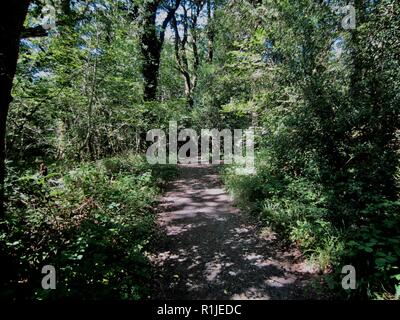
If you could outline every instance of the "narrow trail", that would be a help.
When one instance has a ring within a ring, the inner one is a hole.
[[[215,165],[179,165],[180,174],[178,178],[170,184],[167,192],[160,201],[158,219],[163,235],[160,239],[156,252],[150,257],[156,269],[155,299],[303,299],[315,298],[317,295],[312,288],[311,280],[318,277],[311,267],[302,261],[298,250],[284,248],[273,234],[263,234],[262,230],[252,218],[235,208],[232,200],[220,183]]]

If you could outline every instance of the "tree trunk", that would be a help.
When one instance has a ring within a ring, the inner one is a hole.
[[[30,0],[14,0],[9,3],[8,9],[4,4],[0,16],[0,211],[1,217],[4,213],[4,190],[5,168],[5,146],[6,124],[9,106],[12,100],[11,92],[13,83],[13,79],[15,74],[19,51],[19,45],[21,33],[30,2]]]
[[[144,101],[151,101],[156,100],[160,60],[161,48],[161,44],[157,36],[156,27],[156,16],[159,0],[145,3],[141,37],[140,41],[141,47],[141,51],[143,58],[142,69],[142,73],[144,80]]]
[[[191,77],[188,71],[182,71],[182,77],[184,78],[185,88],[185,94],[187,103],[190,109],[191,108],[192,108],[194,103],[193,99],[192,90],[193,92]]]
[[[154,0],[144,4],[142,16],[142,30],[140,38],[141,53],[143,58],[142,69],[142,73],[144,80],[144,101],[153,101],[157,99],[157,94],[158,78],[160,63],[161,52],[165,36],[165,31],[169,23],[174,16],[176,11],[180,5],[180,0],[176,0],[173,7],[168,8],[167,14],[162,24],[159,34],[157,34],[156,20],[157,10],[160,4],[160,0]]]
[[[214,34],[213,23],[212,19],[213,19],[212,15],[211,0],[207,0],[207,36],[208,40],[207,47],[207,62],[211,63],[213,61],[214,49]]]
[[[181,22],[183,29],[183,34],[181,39],[178,28],[178,23],[175,17],[172,18],[172,26],[175,36],[174,42],[175,46],[175,56],[178,68],[184,80],[186,98],[188,107],[191,108],[194,106],[194,100],[193,93],[197,83],[197,75],[200,64],[200,57],[198,52],[197,21],[203,7],[203,4],[199,4],[192,8],[191,7],[192,12],[189,20],[188,10],[184,4],[183,7],[183,14]],[[193,59],[189,59],[187,53],[187,45],[189,41],[189,31],[191,35],[191,43],[193,54]],[[191,69],[189,66],[189,60],[193,60]]]

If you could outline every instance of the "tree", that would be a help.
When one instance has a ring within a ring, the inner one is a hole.
[[[162,2],[161,0],[152,0],[148,1],[145,1],[142,7],[142,13],[141,22],[142,28],[140,36],[141,53],[143,58],[142,73],[144,80],[144,101],[151,101],[156,100],[161,51],[165,38],[165,32],[168,25],[174,16],[176,11],[180,5],[180,0],[173,0],[171,4]],[[167,13],[165,18],[162,23],[160,31],[158,33],[156,22],[157,12],[160,8],[161,6]]]
[[[212,2],[211,0],[207,0],[207,36],[208,40],[207,47],[207,60],[210,64],[213,60],[214,52],[214,43],[215,33],[213,23],[213,11]]]
[[[20,38],[24,23],[28,10],[30,0],[13,0],[10,6],[8,9],[4,8],[1,10],[0,19],[0,206],[1,214],[3,214],[4,208],[4,190],[5,168],[5,144],[6,124],[9,106],[13,98],[12,97],[11,92],[18,59]]]
[[[174,30],[175,54],[179,72],[180,72],[184,80],[185,86],[185,95],[189,107],[192,108],[194,103],[193,98],[193,92],[197,84],[198,71],[200,64],[200,58],[198,50],[198,19],[204,4],[202,1],[195,1],[192,3],[184,3],[182,7],[183,9],[183,14],[180,23],[183,27],[183,34],[181,38],[178,28],[178,22],[175,15],[172,20],[172,26]],[[193,55],[192,62],[192,66],[190,66],[188,53],[187,52],[187,43],[191,44],[192,53]],[[188,13],[190,10],[190,16]]]

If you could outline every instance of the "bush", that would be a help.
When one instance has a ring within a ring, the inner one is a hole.
[[[400,251],[400,237],[397,230],[400,224],[399,209],[399,202],[387,200],[370,204],[364,209],[356,212],[351,203],[341,203],[332,196],[332,191],[314,180],[309,180],[303,177],[293,177],[276,170],[272,164],[258,163],[256,175],[235,175],[233,166],[225,167],[223,171],[223,180],[233,195],[237,204],[257,215],[263,223],[280,233],[284,238],[296,244],[309,259],[314,261],[326,275],[326,283],[338,296],[382,298],[398,298],[400,291],[400,277],[399,273]],[[357,275],[357,291],[345,292],[341,287],[341,270],[343,266],[351,263],[356,269]],[[337,223],[337,215],[345,218],[341,223]]]
[[[65,173],[51,174],[45,177],[27,173],[19,179],[16,175],[9,176],[7,194],[8,200],[7,204],[8,214],[3,224],[0,238],[2,250],[1,254],[6,260],[7,278],[3,280],[6,289],[2,298],[32,298],[41,299],[74,298],[97,299],[105,298],[132,299],[144,298],[148,293],[151,274],[146,251],[154,229],[154,218],[152,207],[156,197],[166,180],[174,175],[175,171],[171,166],[155,168],[147,164],[144,157],[133,155],[126,155],[84,164]],[[41,277],[41,268],[45,265],[53,265],[57,272],[57,290],[42,290],[40,285]]]

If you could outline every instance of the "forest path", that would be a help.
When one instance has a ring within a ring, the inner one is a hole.
[[[210,165],[179,165],[179,177],[169,185],[168,190],[160,201],[158,219],[162,232],[156,252],[150,256],[156,270],[154,294],[154,299],[298,299],[315,298],[316,294],[311,286],[311,280],[317,277],[314,271],[300,259],[300,254],[297,250],[284,248],[273,234],[264,234],[254,219],[242,213],[234,207],[232,199],[223,188],[218,178],[217,167]]]

